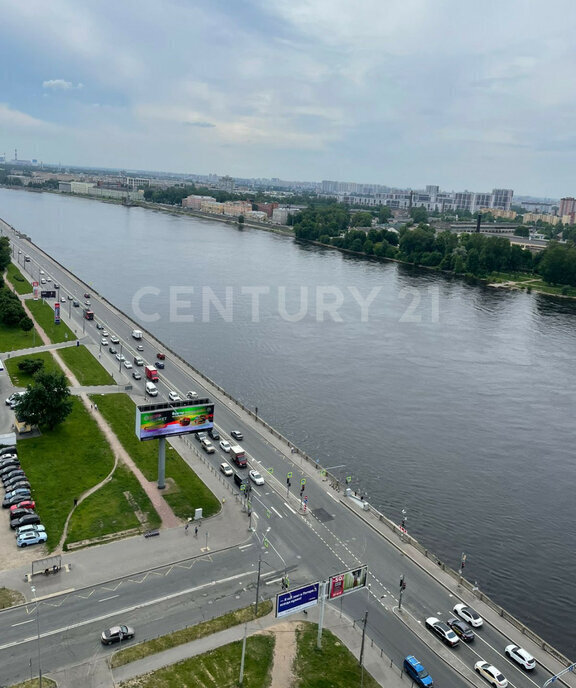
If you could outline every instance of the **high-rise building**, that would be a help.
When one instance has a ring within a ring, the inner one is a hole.
[[[514,193],[512,189],[493,189],[492,194],[493,198],[492,207],[501,209],[505,210],[509,210],[512,202],[513,194]]]
[[[560,204],[559,213],[558,213],[560,217],[573,214],[576,212],[576,199],[572,197],[566,197],[561,199]]]

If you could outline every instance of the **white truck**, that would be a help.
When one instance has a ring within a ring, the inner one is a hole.
[[[247,466],[247,461],[245,452],[243,448],[239,445],[232,445],[229,452],[231,458],[237,466],[242,468]]]
[[[137,340],[141,340],[143,336],[143,332],[137,329],[133,329],[135,330],[132,330],[132,337]]]

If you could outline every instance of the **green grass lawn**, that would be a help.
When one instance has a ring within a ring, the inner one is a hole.
[[[74,374],[82,386],[107,385],[115,385],[114,379],[84,346],[78,347],[71,347],[63,349],[59,349],[58,352],[66,364]]]
[[[157,477],[158,441],[141,442],[137,439],[134,428],[135,418],[135,405],[127,395],[120,394],[92,395],[94,400],[124,447],[148,480],[155,481]],[[194,514],[195,508],[202,508],[204,517],[208,517],[220,511],[220,502],[184,461],[180,455],[167,444],[166,455],[166,476],[168,485],[171,478],[176,488],[168,488],[162,495],[178,517],[186,518]]]
[[[33,382],[33,377],[23,372],[18,369],[18,363],[26,359],[41,360],[44,362],[43,372],[51,372],[55,370],[62,371],[50,352],[45,351],[27,355],[14,357],[5,360],[5,366],[10,376],[13,385],[20,387],[26,387]]]
[[[58,326],[54,322],[54,306],[41,300],[36,301],[27,299],[26,304],[32,314],[33,318],[45,332],[51,342],[56,343],[75,340],[76,336],[63,321]]]
[[[16,264],[10,263],[7,268],[7,279],[11,282],[17,294],[28,294],[33,292],[30,278],[23,276]]]
[[[8,327],[0,322],[0,352],[14,351],[39,346],[42,342],[35,328],[29,332],[25,332],[16,327]]]

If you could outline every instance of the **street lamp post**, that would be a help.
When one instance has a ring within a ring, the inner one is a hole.
[[[39,688],[42,688],[42,678],[41,661],[40,638],[39,608],[39,603],[36,597],[36,590],[34,586],[31,586],[31,590],[33,594],[35,603],[36,620],[37,628],[37,643],[38,665]]]

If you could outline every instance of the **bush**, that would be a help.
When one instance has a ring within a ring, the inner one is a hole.
[[[44,361],[40,359],[33,359],[27,358],[22,361],[18,363],[18,369],[24,373],[29,375],[33,375],[41,369],[42,369],[44,365]]]

